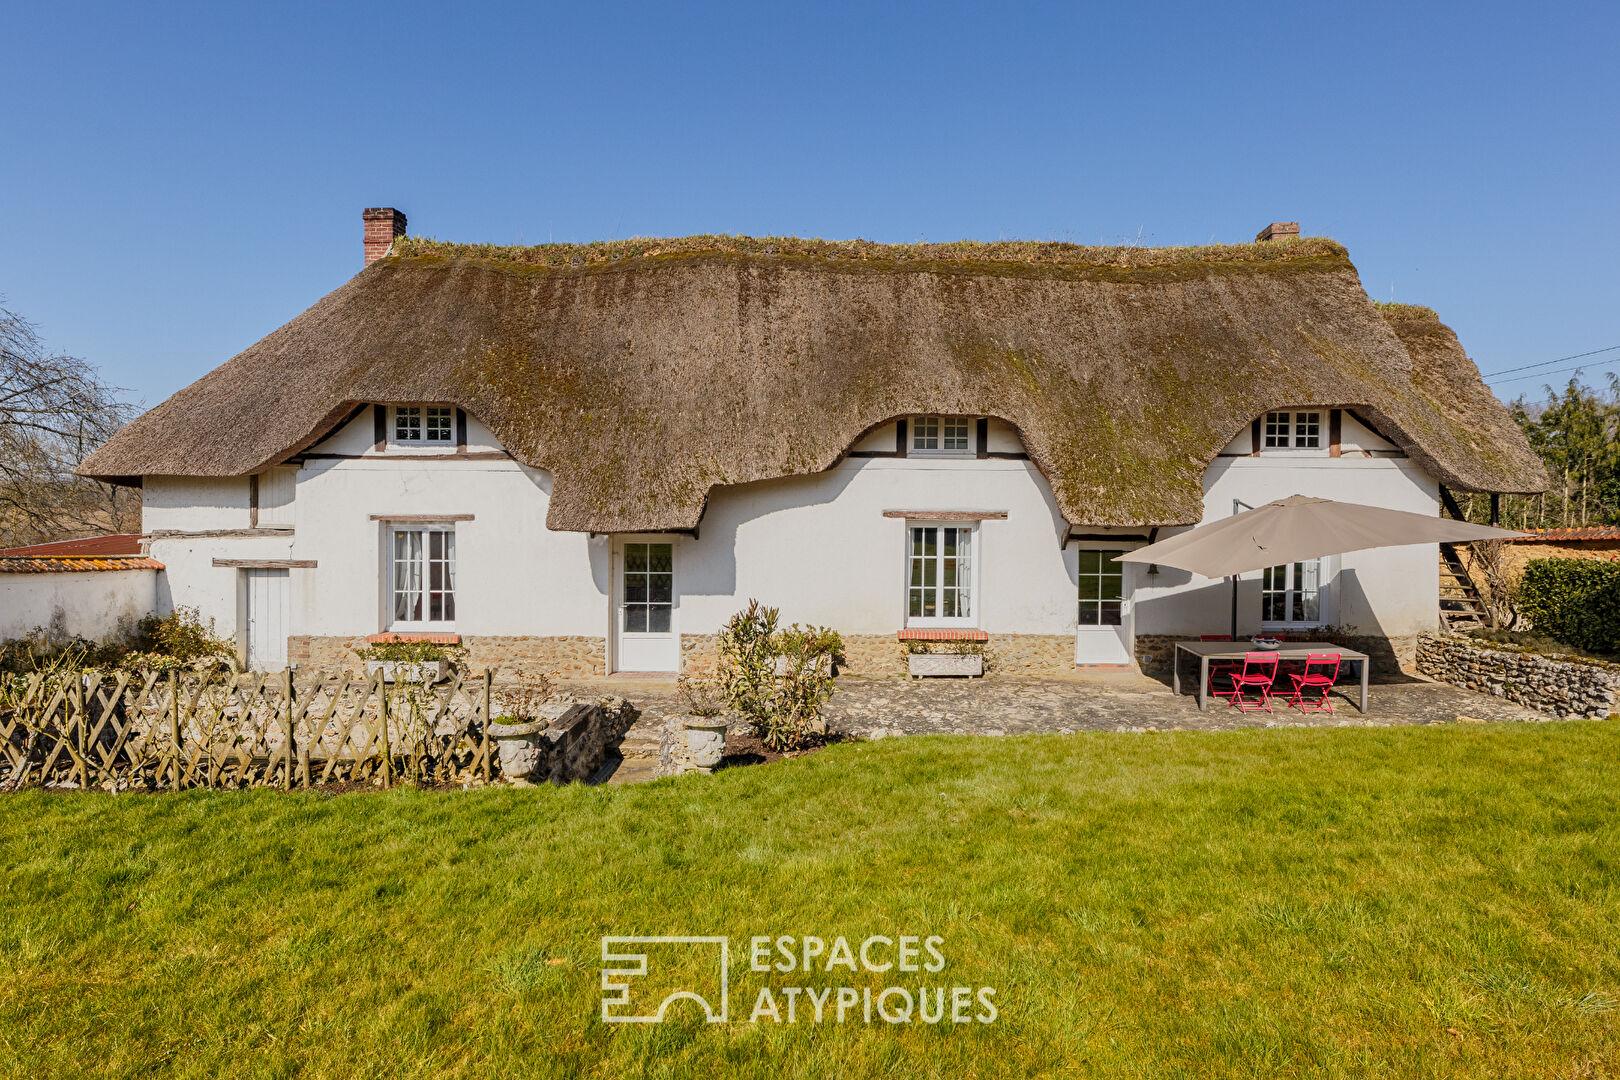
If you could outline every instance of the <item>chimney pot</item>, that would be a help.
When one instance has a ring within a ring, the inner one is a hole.
[[[369,266],[389,253],[395,239],[406,234],[407,218],[403,212],[391,207],[363,209],[363,241],[365,266]]]
[[[1273,222],[1264,228],[1255,238],[1256,242],[1266,242],[1279,239],[1296,238],[1300,235],[1300,227],[1298,222]]]

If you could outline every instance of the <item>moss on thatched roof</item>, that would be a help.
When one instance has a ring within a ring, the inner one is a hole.
[[[1188,523],[1200,519],[1204,466],[1259,413],[1304,403],[1354,408],[1445,483],[1461,490],[1532,491],[1545,483],[1537,459],[1445,327],[1373,306],[1341,246],[1319,239],[1181,249],[1095,248],[1039,243],[885,245],[726,236],[516,248],[452,245],[412,238],[281,329],[129,425],[84,464],[91,476],[234,475],[254,471],[306,447],[362,402],[451,401],[480,418],[519,460],[555,474],[548,524],[555,529],[611,532],[695,527],[712,487],[817,471],[834,465],[862,433],[895,416],[927,412],[998,416],[1016,425],[1070,523],[1096,526]]]

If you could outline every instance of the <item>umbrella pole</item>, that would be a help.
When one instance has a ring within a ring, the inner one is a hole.
[[[1238,588],[1237,584],[1238,580],[1236,575],[1231,575],[1229,579],[1231,586],[1231,637],[1235,641],[1237,637],[1237,627],[1238,607],[1237,596]]]

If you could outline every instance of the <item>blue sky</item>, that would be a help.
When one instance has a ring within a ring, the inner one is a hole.
[[[411,232],[462,241],[531,242],[719,232],[899,241],[1016,238],[1173,244],[1247,240],[1272,219],[1347,243],[1371,295],[1437,307],[1486,373],[1620,344],[1620,137],[1620,8],[1614,5],[830,4],[482,4],[105,6],[3,2],[7,62],[0,70],[0,291],[57,348],[87,357],[151,405],[290,319],[360,269],[360,209],[391,204],[408,212]],[[1590,377],[1620,366],[1620,349],[1588,360]],[[1540,390],[1536,379],[1495,384],[1504,396]]]

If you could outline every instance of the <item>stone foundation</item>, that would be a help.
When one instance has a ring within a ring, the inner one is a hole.
[[[606,671],[606,639],[601,637],[573,636],[514,636],[468,635],[462,638],[465,666],[474,672],[496,667],[507,673],[533,673],[572,678],[604,675]],[[366,646],[366,634],[348,636],[293,636],[288,639],[288,661],[302,668],[317,670],[363,670],[364,664],[355,653]]]
[[[1550,715],[1561,717],[1605,717],[1620,711],[1620,666],[1575,659],[1560,659],[1498,647],[1464,637],[1423,635],[1417,642],[1417,669],[1426,676],[1484,694],[1508,700]]]
[[[719,636],[714,634],[700,635],[682,634],[681,639],[680,666],[681,674],[702,678],[712,678],[718,673],[719,663]]]

